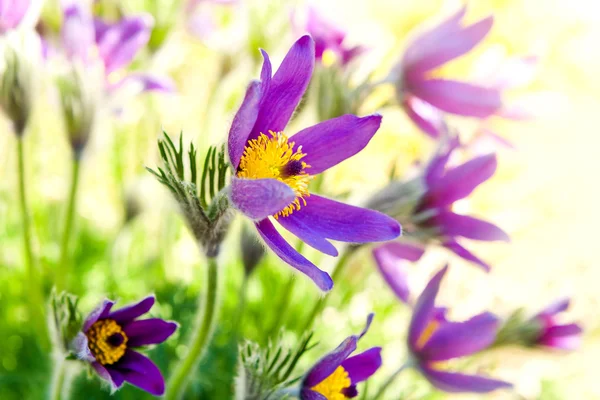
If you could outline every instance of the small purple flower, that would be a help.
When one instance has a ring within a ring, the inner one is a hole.
[[[411,263],[417,261],[421,258],[425,251],[421,246],[396,242],[389,242],[377,247],[373,251],[373,255],[380,272],[389,286],[400,300],[406,304],[409,304],[410,296],[410,290],[407,279],[408,273],[408,268]]]
[[[501,92],[499,88],[486,87],[453,80],[433,78],[429,75],[430,71],[470,51],[489,33],[494,19],[490,16],[464,28],[460,23],[466,12],[465,6],[460,11],[431,30],[421,34],[409,44],[400,63],[393,73],[397,86],[397,93],[400,102],[409,116],[418,127],[433,138],[438,138],[444,127],[443,112],[477,118],[485,118],[495,113],[502,107]]]
[[[90,9],[80,2],[65,1],[63,5],[64,19],[62,30],[62,42],[67,56],[72,60],[76,60],[88,65],[100,60],[104,70],[107,91],[113,91],[128,83],[138,83],[142,91],[148,90],[161,91],[173,91],[174,87],[170,79],[156,77],[145,74],[128,74],[124,71],[131,63],[137,54],[148,43],[153,25],[152,16],[145,14],[125,17],[114,23],[108,23],[93,17]]]
[[[333,351],[324,357],[312,367],[303,380],[300,395],[300,400],[342,400],[355,397],[359,394],[356,388],[357,384],[368,379],[378,370],[382,363],[380,347],[371,348],[359,354],[352,356],[357,347],[358,340],[367,332],[374,315],[370,314],[367,319],[367,323],[363,331],[358,335],[352,335],[345,340]]]
[[[29,9],[31,4],[31,0],[0,0],[0,34],[16,28],[21,22]]]
[[[570,299],[562,299],[545,308],[532,319],[539,325],[539,331],[535,339],[535,344],[563,350],[575,350],[581,345],[581,336],[583,331],[580,325],[576,323],[562,324],[558,322],[558,315],[567,310],[570,304]]]
[[[76,337],[74,341],[74,346],[79,358],[90,363],[101,378],[109,382],[114,389],[118,389],[126,381],[153,395],[159,396],[163,394],[165,389],[164,379],[160,371],[151,360],[133,349],[143,346],[162,343],[175,332],[178,326],[175,322],[165,321],[158,318],[153,318],[140,320],[136,319],[149,311],[155,302],[154,296],[149,296],[139,302],[111,312],[114,302],[106,299],[93,311],[89,314],[83,325],[82,330]]]
[[[309,33],[315,42],[315,56],[318,61],[326,64],[332,61],[337,60],[342,66],[346,65],[356,57],[365,52],[366,49],[362,46],[349,47],[344,43],[346,39],[346,32],[322,15],[316,8],[309,6],[306,11],[306,22],[296,30]],[[332,56],[333,60],[327,58]]]
[[[435,307],[435,300],[439,290],[441,282],[447,270],[447,265],[435,275],[430,281],[419,297],[413,310],[413,315],[410,323],[408,337],[408,348],[414,360],[416,367],[431,384],[441,390],[448,392],[466,392],[485,393],[502,388],[509,388],[513,385],[506,382],[477,375],[471,375],[453,372],[449,372],[441,367],[442,362],[453,359],[474,354],[487,348],[494,342],[499,325],[499,319],[494,315],[488,312],[481,313],[466,321],[460,322],[454,322],[446,320],[444,310]]]
[[[489,271],[489,265],[471,253],[460,244],[457,238],[464,238],[483,241],[510,241],[508,235],[500,228],[486,221],[469,216],[457,214],[452,211],[453,203],[470,195],[479,185],[487,180],[495,173],[497,166],[496,154],[491,154],[477,157],[463,164],[448,169],[447,164],[453,152],[459,145],[457,139],[452,139],[447,150],[440,152],[429,164],[424,173],[425,193],[421,198],[414,212],[414,219],[418,221],[419,229],[432,230],[434,234],[442,245],[464,259],[474,263]]]
[[[312,177],[328,169],[361,151],[368,143],[380,126],[382,116],[374,115],[361,118],[351,115],[344,115],[302,130],[290,138],[283,132],[307,87],[312,75],[315,57],[314,42],[310,36],[303,36],[292,46],[276,73],[272,76],[269,55],[262,50],[264,60],[260,81],[253,81],[249,86],[241,106],[233,120],[228,140],[228,154],[235,173],[229,194],[234,207],[253,220],[260,235],[267,245],[283,260],[312,279],[323,290],[329,290],[334,286],[330,276],[300,254],[279,234],[269,217],[273,217],[281,226],[315,249],[332,256],[337,256],[338,252],[329,240],[358,243],[392,240],[400,235],[400,226],[395,220],[379,212],[348,205],[309,193],[308,185]]]

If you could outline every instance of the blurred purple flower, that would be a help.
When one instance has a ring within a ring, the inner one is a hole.
[[[366,326],[359,335],[352,335],[345,340],[333,351],[324,357],[312,367],[303,380],[300,395],[300,400],[321,400],[355,398],[358,394],[356,384],[368,379],[378,370],[382,363],[380,347],[371,348],[359,354],[350,356],[356,350],[358,341],[367,331],[373,318],[373,314],[369,314]]]
[[[174,91],[174,86],[171,80],[167,78],[160,78],[141,73],[132,74],[128,75],[125,71],[137,54],[148,43],[153,25],[153,18],[147,14],[141,14],[125,17],[114,23],[109,23],[93,17],[90,9],[80,2],[72,2],[67,0],[63,3],[64,19],[62,30],[62,42],[67,56],[72,60],[77,60],[87,65],[100,61],[104,68],[107,90],[112,91],[118,89],[126,83],[138,82],[142,90],[167,91]]]
[[[144,346],[162,343],[176,331],[178,324],[157,318],[139,320],[138,318],[149,311],[155,302],[155,298],[150,296],[135,304],[130,305],[115,311],[111,311],[114,301],[104,300],[95,310],[90,313],[83,324],[82,331],[76,336],[73,345],[79,358],[90,363],[101,378],[109,382],[114,389],[118,389],[126,381],[153,395],[159,396],[164,393],[165,386],[163,377],[160,371],[151,360],[133,349]]]
[[[442,245],[464,259],[477,264],[487,271],[491,270],[489,265],[471,253],[459,244],[458,238],[465,238],[483,241],[510,241],[509,236],[497,226],[486,221],[469,216],[457,214],[452,211],[453,203],[468,196],[481,184],[487,180],[496,172],[497,162],[495,154],[486,155],[477,157],[463,164],[447,169],[447,164],[453,151],[459,146],[458,139],[452,139],[447,150],[439,153],[429,164],[424,173],[425,192],[421,198],[414,212],[415,217],[421,229],[433,229]]]
[[[316,58],[319,62],[324,63],[330,62],[326,59],[329,53],[335,59],[331,61],[337,60],[342,66],[346,65],[356,57],[365,52],[367,50],[362,46],[358,46],[350,47],[344,44],[347,33],[324,16],[314,7],[308,6],[306,12],[306,20],[303,26],[297,26],[296,30],[300,32],[310,34],[315,42],[315,52]],[[298,23],[294,17],[291,21]]]
[[[300,254],[279,234],[269,218],[274,217],[279,224],[309,245],[328,255],[337,256],[338,252],[328,239],[353,243],[361,243],[390,240],[400,235],[400,226],[395,220],[379,212],[348,205],[309,193],[308,184],[312,177],[356,154],[364,148],[379,128],[382,116],[374,115],[361,118],[349,114],[320,123],[294,134],[292,143],[283,132],[306,89],[311,78],[315,61],[314,42],[309,36],[303,36],[292,46],[276,73],[272,77],[270,60],[266,52],[262,52],[264,59],[260,81],[251,82],[241,106],[233,120],[228,139],[228,154],[235,173],[229,193],[233,205],[253,221],[264,242],[284,261],[309,277],[323,290],[331,290],[333,283],[330,276]]]
[[[581,344],[582,329],[580,325],[576,323],[562,324],[558,322],[558,315],[567,310],[570,304],[570,300],[566,298],[558,301],[552,304],[536,315],[533,319],[540,327],[535,339],[535,344],[563,350],[576,350]]]
[[[377,247],[373,251],[373,255],[380,272],[389,286],[400,300],[407,304],[409,303],[410,291],[407,278],[408,272],[408,267],[411,263],[419,260],[423,255],[425,250],[420,246],[410,244],[394,242],[389,242]]]
[[[493,17],[488,17],[466,27],[460,24],[466,12],[465,6],[460,11],[431,30],[421,34],[409,44],[400,63],[392,73],[397,86],[397,94],[400,102],[409,116],[418,127],[433,138],[438,138],[444,126],[443,112],[477,118],[486,118],[502,108],[501,89],[481,86],[453,80],[433,78],[429,75],[430,71],[468,52],[484,39],[492,27]]]
[[[20,24],[27,12],[31,4],[31,0],[0,0],[0,34],[4,33],[15,28]]]
[[[477,375],[471,375],[446,371],[440,364],[445,361],[474,354],[487,348],[494,342],[499,325],[499,319],[494,315],[488,312],[481,313],[464,322],[454,322],[446,320],[443,309],[435,308],[435,300],[439,290],[441,282],[447,270],[447,265],[435,275],[430,281],[419,297],[413,310],[413,315],[410,323],[408,337],[408,348],[414,360],[416,367],[431,384],[441,390],[448,392],[465,392],[486,393],[498,389],[511,387],[512,385],[506,382]]]

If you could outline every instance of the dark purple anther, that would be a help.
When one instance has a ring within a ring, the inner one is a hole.
[[[107,343],[114,347],[118,347],[119,346],[123,343],[125,339],[123,335],[120,333],[115,333],[113,334],[107,338]]]
[[[294,176],[299,175],[302,171],[304,167],[303,166],[303,162],[302,162],[298,160],[292,160],[284,166],[281,170],[282,175],[285,177]]]

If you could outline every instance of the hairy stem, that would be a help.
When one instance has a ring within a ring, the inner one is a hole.
[[[63,233],[61,243],[60,256],[60,260],[57,268],[56,285],[59,290],[63,290],[66,289],[67,284],[69,256],[69,246],[76,207],[76,202],[79,180],[80,162],[78,158],[74,158],[72,166],[72,178],[68,200]]]
[[[197,314],[197,326],[193,331],[188,353],[180,362],[176,367],[170,379],[166,392],[165,399],[170,400],[174,400],[183,398],[190,376],[195,373],[195,368],[203,353],[206,348],[215,326],[216,320],[218,301],[218,268],[216,258],[209,258],[207,272],[207,285],[205,289],[205,297],[200,299],[200,304]]]

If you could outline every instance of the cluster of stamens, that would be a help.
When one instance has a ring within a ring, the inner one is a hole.
[[[350,387],[351,383],[348,372],[340,365],[333,373],[317,385],[311,388],[311,390],[320,393],[328,400],[344,400],[348,398],[343,392]]]
[[[96,321],[87,331],[86,335],[88,339],[88,347],[98,362],[103,365],[108,365],[116,363],[124,355],[127,348],[127,343],[128,339],[121,327],[117,322],[111,319],[104,319]]]
[[[287,136],[282,132],[269,131],[270,136],[261,133],[259,137],[248,142],[240,161],[237,174],[239,178],[258,179],[263,179],[267,178],[276,179],[288,185],[296,194],[294,201],[274,215],[276,219],[280,216],[287,216],[300,209],[302,205],[306,205],[305,197],[309,197],[308,185],[312,177],[304,170],[311,167],[301,160],[307,155],[302,152],[302,145],[294,150],[295,142],[289,142]]]

